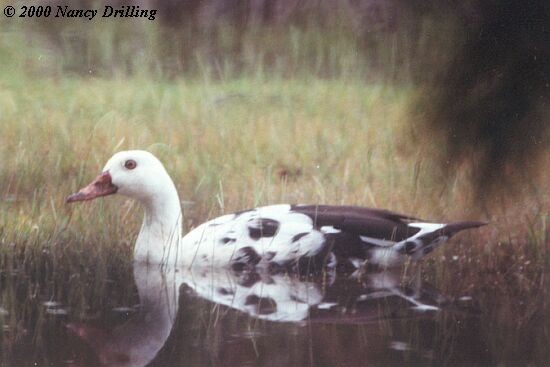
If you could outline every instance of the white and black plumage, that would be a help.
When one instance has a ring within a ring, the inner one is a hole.
[[[407,258],[418,259],[430,252],[460,230],[479,226],[483,224],[479,222],[459,222],[447,224],[428,223],[388,211],[349,206],[309,205],[292,205],[283,204],[263,207],[233,214],[226,215],[203,224],[191,231],[183,240],[186,247],[194,249],[196,253],[194,261],[202,265],[212,264],[212,252],[219,256],[222,263],[230,263],[234,266],[243,265],[273,265],[284,266],[291,265],[299,261],[306,263],[313,259],[325,261],[333,265],[347,261],[356,266],[366,260],[371,264],[385,267],[402,264]]]
[[[275,322],[349,324],[367,323],[381,319],[416,316],[420,312],[435,312],[447,304],[446,298],[437,291],[420,282],[410,285],[404,284],[401,272],[387,271],[365,274],[361,282],[349,277],[337,277],[333,284],[327,284],[322,277],[302,277],[295,274],[275,274],[251,271],[237,272],[221,268],[183,268],[151,266],[137,262],[133,268],[135,282],[139,297],[139,305],[125,322],[114,326],[71,321],[67,326],[70,333],[87,343],[97,358],[97,365],[136,367],[150,365],[168,340],[180,312],[193,303],[192,298],[198,298],[211,302],[216,309],[220,306],[240,312],[252,318]],[[220,318],[226,312],[215,312]],[[373,328],[373,332],[377,335],[378,328]]]
[[[337,264],[349,263],[358,266],[366,261],[370,264],[383,267],[389,267],[401,264],[409,258],[416,260],[430,252],[460,230],[482,226],[482,222],[429,223],[407,216],[383,210],[349,206],[309,205],[273,205],[222,216],[202,224],[188,233],[185,237],[181,236],[182,213],[178,194],[172,181],[160,161],[150,153],[143,151],[123,151],[115,154],[107,163],[102,173],[88,186],[68,197],[67,202],[90,200],[102,196],[118,193],[134,198],[142,203],[145,209],[144,221],[135,246],[134,256],[136,261],[175,265],[190,265],[240,268],[269,266],[284,267],[302,264],[308,266],[323,263],[333,267]]]

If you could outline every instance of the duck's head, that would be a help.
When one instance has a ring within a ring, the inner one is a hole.
[[[142,201],[146,201],[156,196],[168,187],[173,187],[173,184],[161,162],[152,154],[146,151],[136,150],[122,151],[115,154],[108,160],[101,174],[97,177],[88,185],[77,192],[67,197],[66,202],[71,202],[92,200],[99,197],[110,195],[117,193]]]

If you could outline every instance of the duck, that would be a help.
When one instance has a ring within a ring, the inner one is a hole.
[[[134,246],[134,261],[152,264],[166,264],[177,266],[208,266],[238,270],[258,268],[283,269],[334,269],[338,267],[362,268],[366,265],[382,268],[396,267],[410,261],[419,260],[441,245],[458,232],[483,226],[488,223],[477,221],[462,221],[446,223],[434,223],[386,210],[347,205],[323,205],[281,204],[265,206],[220,216],[199,225],[184,236],[182,232],[182,209],[176,186],[161,161],[150,152],[141,150],[130,150],[115,153],[106,163],[101,173],[89,184],[66,198],[67,203],[81,202],[116,194],[123,195],[138,201],[144,209],[143,222]]]

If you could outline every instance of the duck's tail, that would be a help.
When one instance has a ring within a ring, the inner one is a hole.
[[[452,236],[460,231],[467,229],[471,229],[480,227],[484,226],[488,224],[488,222],[476,221],[462,221],[460,222],[456,222],[447,224],[446,226],[441,229],[441,234],[446,236],[450,238]]]
[[[409,226],[418,228],[421,230],[412,237],[400,243],[396,244],[395,250],[402,255],[409,255],[414,261],[430,253],[437,247],[444,243],[451,237],[462,230],[476,228],[486,225],[486,222],[474,221],[462,221],[445,224],[423,223],[410,223]]]

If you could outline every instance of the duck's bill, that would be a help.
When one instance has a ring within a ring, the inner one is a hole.
[[[107,172],[105,172],[100,175],[92,182],[88,185],[76,193],[71,194],[66,198],[66,202],[68,203],[80,201],[86,201],[96,199],[94,198],[110,195],[116,193],[118,188],[112,182],[111,175]]]

